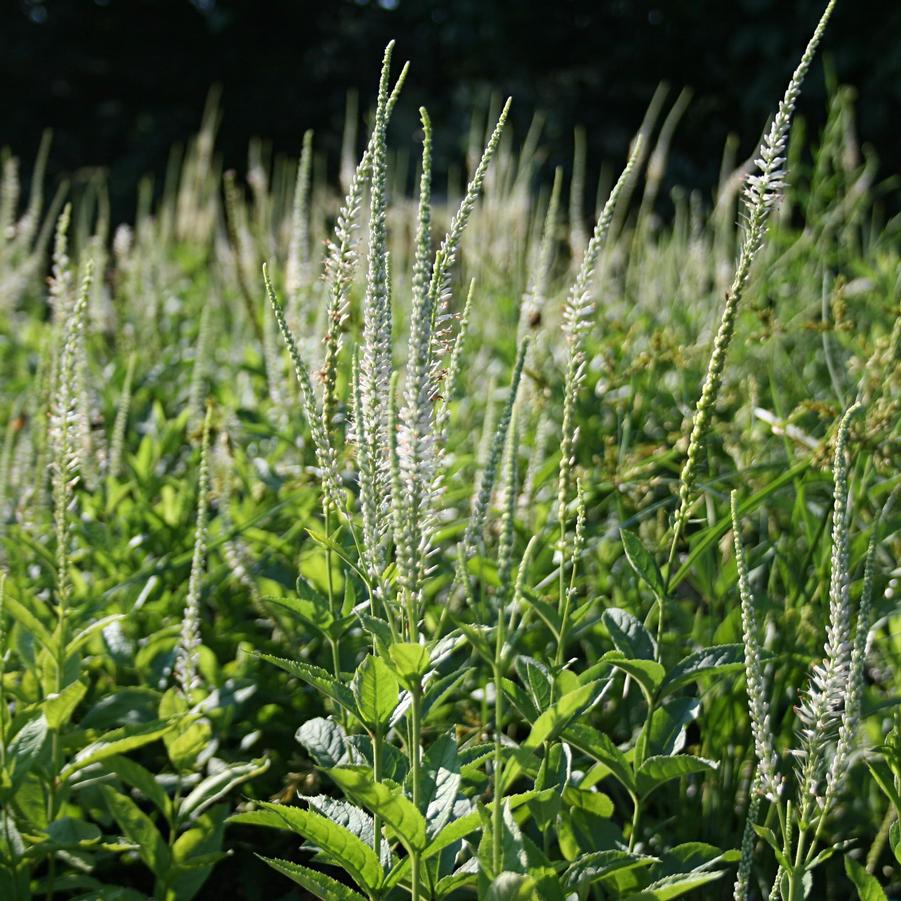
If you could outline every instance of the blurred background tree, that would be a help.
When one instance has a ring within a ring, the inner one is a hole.
[[[211,84],[223,87],[219,147],[226,165],[243,169],[249,138],[264,136],[276,152],[297,154],[303,129],[315,128],[317,149],[336,167],[346,98],[355,89],[366,104],[374,95],[381,49],[391,37],[398,39],[397,58],[411,60],[413,75],[395,119],[396,139],[414,136],[418,105],[427,103],[437,130],[438,169],[459,161],[472,110],[487,108],[491,92],[514,95],[514,128],[522,138],[535,112],[545,113],[544,143],[550,154],[547,165],[570,162],[575,125],[586,127],[590,187],[605,159],[619,161],[659,83],[670,84],[669,103],[686,86],[694,98],[676,133],[667,176],[670,182],[709,190],[714,186],[724,143],[730,131],[739,135],[739,160],[752,150],[821,9],[822,0],[305,0],[0,0],[0,143],[29,161],[46,125],[55,131],[50,174],[85,176],[91,167],[107,169],[116,219],[132,216],[137,178],[150,172],[160,184],[171,147],[195,131]],[[835,81],[857,89],[860,141],[876,149],[883,175],[901,170],[897,123],[901,102],[901,4],[895,0],[841,0],[824,43],[825,69]],[[826,88],[821,64],[806,85],[801,110],[814,131],[825,116]]]

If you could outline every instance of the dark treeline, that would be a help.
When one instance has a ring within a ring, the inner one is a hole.
[[[459,160],[473,109],[486,109],[492,93],[514,95],[514,128],[522,137],[535,111],[546,114],[544,136],[550,163],[569,163],[575,124],[586,128],[590,178],[606,159],[619,161],[657,86],[668,82],[670,104],[684,86],[692,90],[692,102],[675,135],[668,176],[672,182],[709,189],[715,180],[724,141],[731,131],[739,135],[741,156],[751,151],[822,8],[822,0],[494,0],[99,0],[4,0],[0,17],[0,146],[9,145],[28,165],[46,125],[55,131],[50,174],[83,177],[95,166],[107,169],[116,218],[130,217],[138,178],[148,172],[161,181],[170,149],[196,130],[210,85],[221,84],[223,119],[218,143],[226,164],[243,170],[248,139],[263,135],[277,152],[296,154],[304,128],[316,129],[316,149],[336,159],[348,91],[357,90],[366,104],[374,97],[381,48],[396,37],[398,60],[410,59],[416,74],[396,114],[396,139],[415,135],[418,105],[427,104],[436,127],[439,169]],[[824,119],[828,77],[857,89],[860,140],[876,149],[883,175],[901,170],[901,144],[897,140],[897,113],[901,106],[901,4],[892,0],[840,0],[822,56],[806,86],[801,111],[814,130]]]

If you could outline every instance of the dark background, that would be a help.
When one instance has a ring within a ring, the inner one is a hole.
[[[417,106],[427,104],[436,128],[438,168],[460,160],[473,108],[485,109],[491,92],[514,95],[514,132],[522,137],[535,110],[548,114],[544,137],[550,163],[570,161],[573,125],[587,127],[590,185],[603,161],[619,162],[659,81],[671,84],[670,101],[684,85],[694,90],[693,103],[677,131],[669,168],[669,181],[709,190],[715,182],[724,141],[730,131],[740,135],[740,159],[751,151],[819,17],[824,0],[512,0],[65,0],[0,0],[0,146],[10,146],[28,170],[44,126],[55,129],[50,175],[56,178],[99,166],[108,169],[116,219],[132,216],[137,179],[149,172],[161,182],[170,148],[196,130],[210,85],[221,84],[223,119],[218,143],[226,164],[244,171],[248,138],[263,135],[278,152],[296,154],[304,128],[316,129],[316,147],[336,165],[347,90],[359,89],[362,110],[374,99],[382,48],[391,37],[397,40],[396,60],[412,60],[411,76],[396,114],[394,141],[414,138]],[[825,72],[857,90],[859,134],[879,154],[882,176],[901,171],[901,2],[897,0],[840,0],[817,61],[805,87],[800,109],[815,133],[826,112]]]

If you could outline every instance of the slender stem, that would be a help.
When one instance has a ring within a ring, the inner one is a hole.
[[[324,528],[327,542],[326,549],[327,593],[329,609],[332,617],[337,618],[338,613],[335,606],[332,565],[333,561],[333,553],[330,546],[331,538],[331,505],[327,497],[323,499]],[[335,678],[341,681],[339,640],[329,635],[328,640],[331,652],[332,665]],[[343,707],[337,704],[337,711],[342,725],[347,726],[346,713]]]
[[[373,735],[373,778],[375,783],[380,783],[382,776],[382,731],[380,726],[377,726]],[[376,813],[373,818],[374,841],[373,841],[375,856],[381,863],[381,845],[382,841],[381,828],[381,817]]]
[[[412,789],[414,807],[419,811],[421,806],[421,763],[420,756],[421,734],[421,685],[417,683],[411,690],[412,699],[411,712],[411,751]],[[418,850],[413,850],[411,854],[411,865],[412,897],[413,901],[420,901],[420,854]]]
[[[492,835],[493,869],[495,878],[501,871],[503,862],[502,849],[502,804],[503,788],[502,773],[503,767],[502,734],[504,711],[503,707],[502,668],[502,660],[505,638],[505,624],[503,607],[499,607],[498,613],[493,673],[495,692],[495,735],[493,784]]]
[[[866,860],[866,869],[870,874],[874,873],[877,864],[887,841],[889,837],[891,828],[898,813],[896,809],[890,805],[887,810],[877,835],[872,844]]]
[[[630,853],[634,850],[636,844],[641,815],[642,806],[640,798],[633,795],[633,817],[628,849]]]

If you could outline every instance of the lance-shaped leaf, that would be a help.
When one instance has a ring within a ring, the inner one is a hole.
[[[657,858],[644,855],[634,854],[621,850],[603,850],[582,855],[563,872],[564,885],[571,891],[576,891],[615,873],[646,867],[658,862]]]
[[[243,763],[235,763],[227,765],[203,779],[184,799],[179,808],[179,817],[194,819],[214,803],[225,796],[237,786],[266,771],[269,764],[267,758]]]
[[[603,613],[601,618],[609,633],[615,647],[619,651],[627,658],[631,659],[654,660],[656,653],[656,643],[638,619],[627,611],[617,608],[608,608]]]
[[[272,868],[291,879],[305,889],[324,901],[365,901],[364,897],[349,887],[328,876],[298,864],[285,860],[257,855]]]
[[[571,723],[563,733],[564,740],[603,765],[628,791],[635,793],[636,787],[632,769],[625,756],[608,736],[590,726],[580,723]]]
[[[68,765],[64,767],[60,774],[60,781],[65,782],[74,774],[90,765],[113,756],[125,753],[154,741],[170,732],[179,724],[180,719],[159,720],[148,723],[118,728],[104,734],[78,752]]]
[[[665,584],[661,573],[653,557],[636,534],[626,529],[621,529],[620,533],[626,557],[631,566],[638,576],[651,590],[658,600],[663,600],[665,595]]]
[[[737,672],[744,668],[744,646],[738,643],[713,646],[697,651],[685,657],[669,671],[662,685],[661,694],[665,695],[704,676]]]
[[[561,734],[572,721],[596,703],[600,698],[604,689],[609,683],[599,680],[580,687],[565,694],[547,710],[539,716],[532,726],[531,732],[523,744],[523,749],[534,750],[541,746],[544,742],[552,740]]]
[[[341,866],[367,893],[374,894],[382,883],[382,869],[373,849],[345,827],[313,811],[291,806],[260,801],[258,810],[232,816],[229,822],[264,826],[292,831],[308,840],[321,849],[332,861]]]
[[[356,670],[351,686],[360,719],[369,729],[380,729],[388,723],[399,699],[399,687],[395,675],[380,658],[368,654]]]
[[[438,738],[429,748],[423,758],[421,788],[426,807],[427,830],[429,838],[433,838],[447,823],[453,811],[461,783],[460,762],[453,733],[448,733]]]
[[[12,795],[16,792],[38,759],[43,749],[48,732],[48,724],[44,714],[39,714],[24,725],[16,734],[11,741],[7,750],[7,767]]]
[[[655,756],[644,760],[638,770],[637,777],[638,790],[642,797],[646,798],[649,794],[667,782],[686,775],[712,771],[718,769],[718,764],[714,761],[690,755],[679,755],[675,756]]]
[[[100,789],[109,810],[125,836],[137,845],[140,857],[159,879],[166,874],[171,864],[171,853],[167,844],[149,816],[141,810],[131,798],[112,787],[103,785]]]
[[[384,823],[391,828],[408,851],[422,851],[427,843],[427,831],[425,819],[409,799],[394,789],[383,783],[375,783],[368,768],[337,767],[328,771],[328,775],[352,800],[381,817]]]
[[[430,656],[428,650],[425,646],[412,642],[399,642],[391,645],[389,649],[390,660],[397,675],[407,687],[418,686],[430,668]]]
[[[318,766],[326,768],[337,766],[345,756],[347,735],[340,725],[329,719],[318,717],[307,721],[295,732],[295,738],[307,751]]]
[[[356,714],[356,703],[352,692],[343,684],[337,680],[325,670],[315,665],[262,653],[260,657],[307,683],[321,693],[330,698],[351,713]]]

